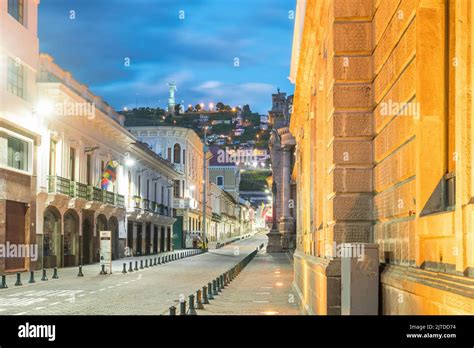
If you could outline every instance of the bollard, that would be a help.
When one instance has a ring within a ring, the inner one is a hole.
[[[202,292],[202,303],[205,304],[209,304],[208,296],[208,292],[206,284],[204,287],[203,285]]]
[[[196,309],[204,309],[204,307],[202,301],[202,294],[201,290],[197,290],[196,295],[197,302]]]
[[[127,263],[123,263],[123,268],[122,273],[125,274],[127,273],[126,264]]]
[[[129,265],[128,273],[129,272],[133,272],[132,262],[130,260]]]
[[[6,276],[4,275],[2,275],[2,281],[0,287],[1,289],[5,289],[8,288],[7,284],[6,283]]]
[[[52,280],[53,279],[59,279],[57,268],[58,267],[54,267],[53,272]]]
[[[222,275],[220,275],[220,283],[221,289],[224,289],[225,285],[224,284],[224,276]]]
[[[219,277],[221,276],[217,277],[217,290],[218,292],[222,292],[222,288],[221,277]]]
[[[212,288],[212,282],[208,282],[207,291],[208,289],[208,298],[209,300],[213,300],[214,298]]]
[[[158,257],[158,265],[162,264],[161,263],[161,259],[162,258]]]
[[[146,258],[145,263],[145,267],[143,268],[148,268],[148,261]]]
[[[30,278],[28,282],[29,283],[36,283],[35,279],[34,278],[34,271],[30,271]]]
[[[15,284],[13,285],[18,286],[22,286],[21,279],[21,275],[18,271],[17,275],[17,279]]]
[[[170,312],[170,316],[175,316],[176,314],[176,307],[174,306],[172,306],[169,308]]]
[[[154,266],[157,266],[157,259],[155,256],[154,261]]]
[[[143,260],[140,260],[140,269],[144,269],[143,264]]]
[[[79,265],[79,270],[77,276],[79,277],[83,277],[84,276],[82,270],[82,265]]]
[[[138,271],[138,261],[135,261],[135,264],[134,271]]]
[[[48,279],[46,275],[46,269],[43,269],[42,272],[42,276],[41,280],[43,281],[47,281]]]
[[[186,301],[182,301],[181,303],[180,301],[180,315],[186,315]]]
[[[193,295],[189,295],[189,308],[187,312],[187,315],[197,315],[197,313],[194,306],[194,300],[195,296]]]
[[[153,264],[153,260],[154,259],[150,258],[149,263],[149,267],[153,267],[154,265]]]
[[[228,272],[225,272],[223,275],[224,282],[224,286],[228,286],[229,282],[228,284]]]
[[[217,285],[217,284],[216,280],[214,280],[212,281],[213,287],[213,296],[218,296]]]
[[[101,265],[101,270],[99,274],[102,275],[108,274],[107,273],[105,270],[105,265]]]

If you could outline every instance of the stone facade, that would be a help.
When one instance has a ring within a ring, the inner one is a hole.
[[[348,242],[378,243],[380,254],[381,314],[472,314],[474,299],[473,285],[474,243],[474,190],[472,144],[472,105],[470,96],[472,88],[472,5],[467,1],[401,0],[388,1],[372,0],[299,0],[293,57],[292,76],[296,86],[290,129],[297,141],[296,162],[293,174],[298,190],[297,230],[298,240],[295,256],[295,287],[307,312],[318,314],[340,314],[340,260],[332,258],[330,244]]]

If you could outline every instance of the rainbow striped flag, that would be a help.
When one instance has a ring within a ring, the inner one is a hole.
[[[115,182],[116,178],[116,169],[118,166],[118,162],[116,161],[111,160],[110,162],[109,160],[105,166],[101,181],[101,188],[106,191],[110,182]]]

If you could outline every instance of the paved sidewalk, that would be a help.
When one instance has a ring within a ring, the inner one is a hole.
[[[293,264],[290,259],[288,254],[284,253],[276,254],[269,254],[263,249],[256,256],[243,270],[214,300],[210,300],[210,304],[204,306],[204,310],[197,310],[198,315],[300,315],[296,301],[296,295],[292,291],[291,285],[293,281]]]

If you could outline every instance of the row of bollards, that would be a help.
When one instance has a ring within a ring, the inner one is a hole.
[[[259,246],[253,252],[248,255],[237,264],[230,269],[209,282],[200,289],[196,291],[196,295],[193,294],[189,295],[188,300],[189,307],[186,309],[187,302],[184,300],[179,300],[180,308],[179,315],[197,315],[196,309],[204,309],[204,305],[210,303],[209,300],[213,300],[227,286],[232,282],[250,261],[255,257],[259,250]],[[169,307],[169,314],[172,316],[177,315],[175,306]]]
[[[16,276],[16,281],[14,285],[17,286],[22,286],[23,284],[21,278],[21,273],[17,271]],[[0,289],[4,289],[8,288],[6,281],[6,275],[1,275],[1,280]],[[35,273],[34,271],[30,271],[30,277],[28,281],[29,285],[30,284],[36,283],[35,277]],[[41,281],[47,281],[48,279],[46,273],[46,269],[42,269],[42,276]],[[53,271],[53,274],[52,279],[59,279],[58,272],[57,268],[55,267]]]
[[[204,252],[200,249],[195,249],[191,250],[187,250],[176,252],[172,254],[157,257],[138,261],[138,260],[135,261],[135,265],[133,268],[133,262],[130,260],[128,270],[126,263],[123,263],[123,267],[122,272],[123,274],[130,273],[134,271],[138,271],[140,269],[144,269],[149,268],[184,258],[197,255]],[[106,274],[101,271],[100,274]]]
[[[152,267],[172,261],[174,261],[183,258],[200,254],[203,252],[201,249],[194,249],[192,250],[188,250],[177,252],[173,254],[159,257],[152,258],[145,260],[145,264],[143,264],[143,260],[140,260],[140,269]],[[133,269],[133,263],[131,260],[129,263],[128,272],[127,270],[126,263],[123,263],[123,268],[122,273],[124,274],[139,270],[138,265],[138,261],[135,261],[135,266]],[[6,275],[2,275],[1,278],[0,289],[4,289],[8,288],[6,280]],[[16,279],[15,286],[22,286],[21,273],[17,271],[16,275]],[[30,284],[36,283],[35,276],[35,271],[30,271],[30,276],[28,282]],[[41,281],[48,281],[47,270],[43,268],[42,273]],[[53,267],[53,272],[52,279],[59,279],[58,271],[57,267]],[[80,264],[77,276],[80,277],[84,277],[82,266]],[[105,269],[105,265],[101,265],[101,269],[100,274],[104,275],[108,273]]]

